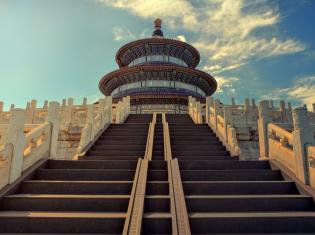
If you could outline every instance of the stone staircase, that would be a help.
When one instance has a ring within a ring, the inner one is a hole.
[[[314,202],[310,196],[300,194],[294,182],[286,181],[279,170],[271,168],[268,161],[241,161],[236,157],[232,157],[209,127],[201,124],[194,124],[188,115],[165,115],[169,128],[173,160],[168,158],[164,151],[164,141],[162,116],[157,113],[153,140],[152,159],[138,160],[145,156],[149,143],[148,132],[151,128],[152,115],[129,115],[124,124],[112,124],[99,137],[87,153],[76,161],[70,160],[47,160],[28,175],[21,179],[19,184],[7,191],[0,201],[0,234],[123,234],[164,234],[189,235],[189,225],[192,234],[231,234],[314,234],[315,228]],[[137,194],[136,187],[143,188],[142,194]],[[182,187],[185,195],[178,193]],[[140,233],[135,233],[134,224]],[[126,229],[129,220],[132,225]]]
[[[167,115],[167,120],[169,124],[173,158],[178,158],[186,204],[189,216],[189,221],[192,234],[305,234],[315,234],[315,222],[314,203],[312,198],[299,193],[294,182],[284,180],[280,171],[271,169],[268,161],[240,161],[236,158],[231,158],[219,140],[207,125],[199,124],[194,124],[188,115]]]
[[[23,181],[19,186],[2,199],[0,207],[0,233],[8,233],[12,234],[23,233],[27,234],[36,233],[47,234],[51,233],[58,234],[121,234],[123,230],[125,219],[127,215],[128,206],[138,159],[143,157],[145,152],[149,123],[152,119],[152,115],[130,115],[124,124],[113,124],[102,134],[85,156],[80,157],[78,161],[49,160],[38,169],[28,179]]]

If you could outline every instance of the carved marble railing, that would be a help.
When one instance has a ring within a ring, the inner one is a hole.
[[[26,170],[28,168],[34,164],[34,163],[43,158],[47,158],[49,155],[50,142],[51,134],[51,130],[52,126],[49,122],[45,122],[34,129],[25,135],[25,144],[23,156],[23,160],[22,171]]]
[[[114,118],[115,122],[116,123],[123,123],[126,119],[130,113],[130,98],[129,96],[122,98],[122,101],[119,101],[117,105],[116,103],[115,116]]]
[[[315,143],[313,126],[310,122],[308,112],[304,106],[293,110],[293,129],[291,124],[276,124],[270,122],[266,124],[266,133],[263,133],[262,122],[260,128],[260,152],[264,154],[261,155],[261,159],[270,159],[276,161],[286,168],[302,182],[305,184],[310,184],[315,187],[314,165],[313,163],[315,155],[314,153]]]
[[[82,130],[81,135],[80,141],[77,149],[77,153],[76,157],[79,155],[84,155],[86,150],[95,140],[97,135],[106,128],[110,125],[111,121],[112,101],[112,97],[107,97],[104,99],[100,99],[99,102],[98,109],[96,109],[96,105],[94,104],[88,105],[87,110],[87,115],[86,119],[85,124]]]
[[[52,157],[56,155],[59,124],[57,114],[59,106],[58,102],[51,102],[50,105],[46,121],[42,124],[34,126],[35,125],[25,125],[26,117],[25,110],[17,109],[12,110],[10,116],[10,120],[6,127],[5,126],[6,131],[3,144],[0,148],[0,173],[1,177],[0,180],[0,188],[4,187],[6,184],[11,183],[18,179],[24,171],[30,167],[36,162],[41,159]]]
[[[269,124],[268,125],[268,136],[269,152],[268,154],[270,159],[274,159],[278,161],[288,168],[289,169],[295,174],[296,170],[296,160],[294,155],[293,144],[293,138],[292,133],[275,124],[271,123]]]
[[[201,124],[203,122],[202,118],[202,114],[201,103],[194,98],[190,96],[189,95],[188,102],[188,112],[194,122],[194,123]]]

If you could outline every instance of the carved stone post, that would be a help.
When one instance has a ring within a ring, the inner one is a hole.
[[[198,124],[201,124],[202,122],[202,115],[201,104],[199,101],[195,103],[196,105],[196,120]]]
[[[13,111],[15,107],[15,105],[13,104],[11,104],[10,109],[10,111]]]
[[[293,122],[292,107],[290,102],[288,102],[287,116],[288,120],[289,123],[293,123]]]
[[[285,107],[285,103],[282,99],[280,102],[280,104],[281,118],[282,122],[287,122],[287,116]]]
[[[214,127],[216,131],[217,129],[218,123],[217,119],[217,115],[220,115],[220,100],[218,99],[217,98],[214,102]]]
[[[85,97],[84,96],[82,105],[86,107],[87,105],[87,98]]]
[[[63,99],[62,102],[62,108],[65,108],[67,104],[67,103],[66,99]]]
[[[252,100],[252,107],[255,108],[256,108],[256,102],[254,98]]]
[[[248,98],[247,97],[244,101],[245,117],[245,123],[248,123],[248,121],[250,118],[251,114],[250,99]]]
[[[65,118],[65,125],[69,125],[71,123],[72,117],[72,111],[74,102],[73,98],[68,98],[68,103],[65,109],[65,114],[64,112]]]
[[[268,157],[269,150],[268,137],[268,124],[271,120],[269,113],[269,104],[267,100],[266,100],[259,102],[259,111],[258,128],[259,140],[259,144],[260,158],[263,159]]]
[[[47,120],[51,125],[51,129],[50,147],[50,151],[49,158],[58,158],[57,153],[58,138],[59,130],[60,123],[58,118],[59,114],[59,108],[60,106],[58,102],[50,102],[49,105],[48,109]]]
[[[9,184],[13,182],[21,176],[23,161],[25,142],[24,125],[26,116],[24,110],[20,109],[15,109],[13,110],[12,110],[7,131],[5,138],[5,144],[12,144],[13,146],[13,153],[11,161],[9,181]]]
[[[225,134],[224,138],[226,142],[227,145],[229,141],[228,138],[228,127],[230,123],[231,111],[230,107],[226,105],[223,107],[224,117],[224,127],[225,133],[223,134]]]
[[[210,107],[210,103],[211,97],[209,96],[207,97],[206,98],[206,105],[205,110],[206,108],[205,112],[206,118],[206,123],[209,124],[210,120],[210,109],[209,111]]]
[[[0,113],[4,112],[3,111],[4,103],[0,101]]]
[[[105,101],[107,108],[106,107],[108,114],[107,114],[108,116],[108,123],[110,124],[112,120],[112,97],[110,96],[106,96],[105,99]]]
[[[48,109],[48,100],[45,100],[44,102],[43,109]]]
[[[293,110],[293,119],[294,131],[292,132],[293,138],[293,146],[294,154],[296,161],[296,175],[304,184],[309,184],[309,163],[306,149],[308,145],[314,145],[314,139],[312,131],[309,124],[308,113],[307,108],[303,107],[300,107]]]
[[[235,98],[233,97],[232,96],[231,101],[232,106],[235,106]]]
[[[26,123],[31,124],[35,123],[34,122],[34,120],[37,104],[37,100],[31,100],[30,107],[26,113]]]
[[[94,104],[91,104],[87,106],[87,113],[86,124],[89,125],[90,131],[90,136],[86,138],[88,138],[88,142],[92,141],[93,140],[96,133],[95,132],[94,127],[93,123],[94,125]]]

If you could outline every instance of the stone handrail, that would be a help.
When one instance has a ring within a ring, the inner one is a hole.
[[[259,123],[259,136],[261,159],[272,159],[277,161],[285,167],[302,182],[307,185],[310,184],[315,188],[315,179],[313,167],[314,155],[314,145],[315,147],[314,133],[308,117],[308,112],[306,107],[301,107],[293,109],[293,130],[290,132],[292,125],[290,124],[276,124],[271,122],[265,114],[267,109],[267,102],[264,101],[259,104],[262,106],[261,114],[262,113]]]
[[[293,143],[292,142],[293,140],[292,133],[283,128],[278,125],[273,123],[269,123],[268,126],[268,132],[270,137],[275,139],[279,139],[283,146],[287,147],[292,146]]]
[[[163,128],[163,132],[164,150],[164,158],[166,161],[171,159],[173,158],[172,155],[171,145],[170,138],[169,126],[166,120],[166,117],[164,112],[162,115]]]
[[[43,158],[47,158],[49,155],[50,140],[51,134],[51,125],[49,122],[45,122],[26,134],[25,139],[25,144],[23,157],[24,157],[23,161],[22,170],[23,171],[30,167],[32,165],[37,161]]]
[[[149,161],[152,160],[153,143],[154,139],[155,124],[154,122],[150,122],[148,131],[147,140],[146,146],[144,159],[148,159]]]
[[[276,124],[271,123],[269,124],[268,125],[268,134],[269,132],[268,139],[269,150],[268,154],[270,159],[272,159],[276,160],[282,164],[289,169],[292,173],[296,174],[296,161],[292,144],[292,140],[293,138],[292,133],[289,132]]]
[[[216,134],[233,157],[241,155],[241,151],[239,146],[235,128],[232,125],[228,124],[228,122],[225,117],[221,115],[216,113],[214,108],[210,106],[210,107],[207,108],[208,110],[206,114],[207,116],[206,120],[208,124]]]

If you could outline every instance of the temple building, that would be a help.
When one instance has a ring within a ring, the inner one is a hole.
[[[140,39],[129,43],[121,47],[116,54],[116,61],[120,68],[104,76],[99,83],[99,90],[106,96],[112,96],[114,103],[129,95],[131,99],[131,111],[134,113],[151,113],[157,111],[172,113],[187,113],[188,96],[196,97],[196,99],[205,103],[205,97],[213,94],[217,88],[217,84],[215,80],[211,75],[196,69],[200,60],[199,52],[195,48],[189,44],[178,40],[165,38],[161,26],[162,20],[157,18],[154,22],[155,29],[151,38]]]

